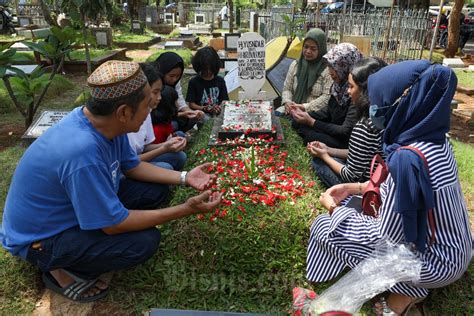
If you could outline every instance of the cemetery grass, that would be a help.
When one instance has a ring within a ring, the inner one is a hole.
[[[165,52],[174,52],[180,56],[183,60],[184,62],[184,66],[187,67],[191,64],[191,60],[193,56],[191,50],[187,48],[182,48],[184,49],[167,49],[169,50],[161,49],[157,50],[156,52],[149,56],[146,60],[146,62],[152,62],[156,60],[159,56]]]
[[[119,27],[115,27],[113,33],[113,41],[116,42],[130,42],[137,43],[146,42],[154,38],[156,34],[152,31],[146,28],[145,27],[144,32],[143,34],[139,34],[133,33],[130,31],[130,27],[128,24],[125,26]]]
[[[257,205],[242,222],[231,222],[224,218],[212,223],[208,221],[199,221],[194,217],[177,220],[161,227],[162,241],[158,253],[145,263],[133,269],[116,273],[112,281],[110,295],[98,305],[97,313],[109,310],[120,311],[119,314],[141,314],[153,307],[186,309],[268,313],[275,315],[286,315],[292,301],[291,290],[294,286],[312,288],[320,293],[334,282],[319,284],[312,287],[305,279],[305,258],[310,226],[315,216],[321,211],[318,200],[321,189],[318,185],[312,188],[293,205],[285,201],[273,208]],[[2,267],[0,274],[0,315],[30,314],[43,289],[37,269],[14,258],[1,248],[0,253],[0,263]],[[472,276],[474,268],[472,263],[469,271],[457,282],[443,289],[434,290],[424,305],[427,315],[473,315],[472,292]],[[310,159],[299,138],[286,122],[282,121],[287,145],[281,149],[289,152],[287,164],[299,169],[306,181],[315,178],[309,166]],[[17,146],[0,151],[0,165],[4,176],[0,178],[0,213],[3,209],[6,195],[14,169],[25,149]],[[474,147],[453,141],[463,189],[472,188],[474,184],[472,175]],[[211,124],[207,124],[191,142],[188,154],[187,170],[197,163],[197,151],[206,147]],[[191,188],[176,188],[171,204],[179,204],[195,193]],[[372,315],[371,305],[367,303],[362,310],[362,315]],[[471,198],[469,208],[473,211]]]
[[[462,86],[462,87],[470,89],[474,89],[474,72],[470,71],[466,71],[462,69],[456,69],[454,70],[458,79],[458,85]]]

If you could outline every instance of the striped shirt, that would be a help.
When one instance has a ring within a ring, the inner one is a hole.
[[[398,283],[389,291],[413,297],[425,297],[428,293],[428,288],[436,288],[445,286],[459,279],[467,268],[472,257],[473,249],[473,242],[468,217],[467,209],[458,179],[456,162],[450,145],[447,140],[444,144],[439,145],[431,143],[420,142],[409,145],[421,150],[428,162],[431,185],[433,189],[435,205],[433,211],[434,219],[436,224],[435,243],[426,250],[420,257],[422,264],[420,279],[415,285],[407,283]],[[379,217],[375,218],[364,215],[351,208],[343,206],[336,208],[332,216],[326,214],[318,216],[312,225],[308,249],[307,264],[307,278],[313,282],[321,282],[334,278],[346,267],[354,268],[361,261],[369,257],[378,243],[387,238],[395,242],[404,242],[404,237],[401,216],[393,211],[394,204],[398,201],[395,195],[395,184],[390,174],[381,187],[382,204]],[[427,240],[434,233],[428,228]]]
[[[364,182],[370,179],[370,164],[375,154],[382,154],[382,142],[383,130],[377,130],[370,119],[361,119],[357,122],[350,135],[347,162],[341,170],[340,175],[343,182]]]

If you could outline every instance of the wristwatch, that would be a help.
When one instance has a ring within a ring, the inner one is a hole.
[[[186,181],[187,171],[182,171],[180,175],[180,184],[181,186],[185,186],[186,185]]]

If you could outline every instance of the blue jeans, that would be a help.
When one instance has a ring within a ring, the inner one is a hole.
[[[159,229],[153,228],[140,231],[125,233],[114,235],[107,235],[101,230],[82,230],[77,226],[68,229],[59,234],[40,241],[41,248],[37,249],[29,248],[27,255],[27,261],[37,266],[44,272],[62,268],[86,280],[97,278],[103,273],[130,268],[146,261],[158,250],[161,236]]]
[[[183,168],[187,159],[187,156],[185,152],[181,151],[180,152],[172,153],[167,153],[160,155],[156,157],[152,160],[149,162],[151,163],[158,166],[171,170],[181,171]]]
[[[329,188],[335,185],[343,182],[340,176],[336,173],[322,160],[318,158],[313,158],[312,162],[312,166],[316,173],[319,178],[325,187]],[[343,164],[345,163],[345,160],[338,158],[333,157],[333,159]]]
[[[145,182],[134,180],[129,178],[123,177],[120,181],[118,196],[123,205],[128,209],[141,210],[154,209],[158,208],[168,201],[170,193],[170,185]],[[149,162],[155,165],[170,170],[181,170],[186,162],[187,157],[184,152],[179,152],[175,153],[166,153],[159,156]]]

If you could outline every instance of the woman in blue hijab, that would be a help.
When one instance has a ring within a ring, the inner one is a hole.
[[[458,80],[451,69],[438,65],[432,65],[427,61],[406,61],[386,67],[369,77],[368,86],[371,119],[378,128],[385,128],[383,142],[390,174],[381,186],[382,205],[376,218],[363,215],[353,208],[337,205],[350,195],[360,194],[367,184],[361,187],[356,183],[336,185],[324,192],[320,199],[321,203],[331,214],[320,215],[312,225],[307,260],[307,278],[313,282],[322,282],[334,278],[346,267],[353,268],[372,253],[376,244],[387,238],[398,243],[406,243],[417,252],[422,262],[421,276],[417,283],[399,283],[392,287],[385,307],[400,315],[416,302],[428,295],[428,289],[443,287],[459,279],[466,270],[472,257],[472,239],[466,206],[458,178],[457,168],[451,146],[445,137],[450,125],[450,106]],[[424,161],[415,151],[399,148],[403,146],[415,147],[426,157],[428,168],[424,165]],[[432,220],[426,219],[431,208]]]

